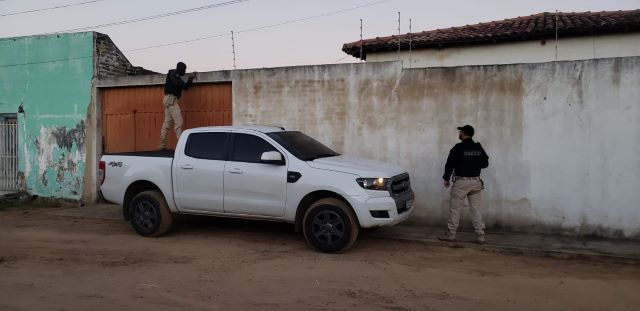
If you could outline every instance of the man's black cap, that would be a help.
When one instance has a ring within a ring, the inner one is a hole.
[[[179,75],[184,75],[186,72],[186,68],[187,68],[186,64],[182,62],[178,62],[176,66],[176,69]]]
[[[469,125],[466,125],[464,126],[456,128],[469,136],[474,136],[475,132],[474,128],[473,127]]]

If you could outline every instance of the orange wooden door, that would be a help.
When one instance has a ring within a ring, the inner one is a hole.
[[[163,86],[137,86],[129,87],[106,88],[101,90],[102,116],[102,132],[104,148],[103,153],[157,150],[161,127],[164,120],[163,93]],[[228,125],[232,125],[232,94],[231,83],[210,83],[208,84],[198,84],[185,91],[179,101],[184,121],[183,130],[196,127]],[[172,125],[167,141],[168,148],[175,148],[176,140]]]

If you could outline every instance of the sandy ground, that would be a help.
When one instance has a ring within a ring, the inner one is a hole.
[[[363,234],[352,250],[345,254],[331,255],[317,253],[309,249],[300,235],[293,233],[292,226],[281,224],[193,217],[182,219],[170,234],[161,238],[144,238],[137,235],[122,221],[75,218],[49,215],[50,209],[0,211],[0,310],[373,310],[637,310],[640,303],[640,266],[599,264],[575,261],[494,254],[470,249],[431,247],[416,243],[379,240]]]

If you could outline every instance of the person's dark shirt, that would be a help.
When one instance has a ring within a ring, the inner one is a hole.
[[[181,97],[182,91],[187,89],[191,86],[193,79],[191,76],[186,83],[178,73],[176,69],[172,69],[168,72],[167,76],[164,89],[164,95],[170,94],[174,95],[179,98]]]
[[[489,157],[483,148],[480,143],[475,143],[470,137],[457,144],[452,148],[447,159],[443,179],[449,181],[453,172],[455,172],[455,176],[462,177],[475,177],[480,176],[481,169],[488,167],[489,163],[488,161]]]

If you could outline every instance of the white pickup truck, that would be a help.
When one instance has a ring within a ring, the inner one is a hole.
[[[170,230],[174,214],[190,214],[283,221],[295,224],[296,231],[301,231],[310,245],[323,252],[338,252],[351,248],[357,237],[360,229],[394,225],[409,218],[414,205],[414,194],[411,188],[409,174],[402,168],[388,163],[341,155],[301,132],[288,131],[283,128],[255,126],[207,127],[187,130],[181,135],[175,151],[140,152],[104,155],[100,163],[103,198],[123,206],[123,215],[137,232],[144,236],[159,236]]]

